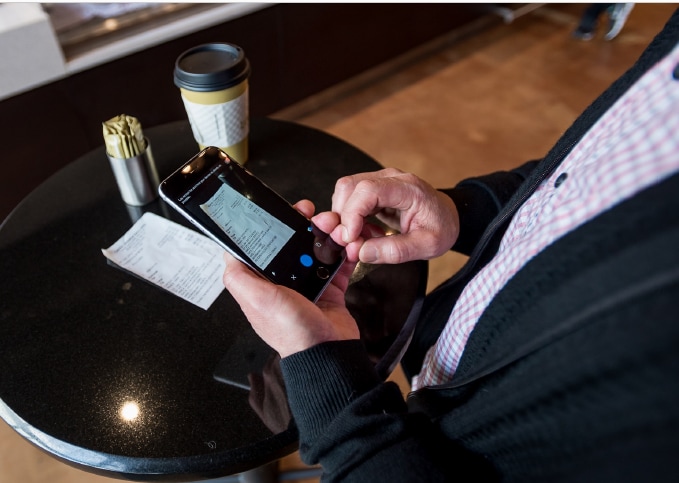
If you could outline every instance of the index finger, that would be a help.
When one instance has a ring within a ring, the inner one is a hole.
[[[402,198],[395,193],[390,195],[389,191],[395,190],[395,185],[390,185],[389,180],[405,173],[393,167],[375,172],[363,173],[342,178],[338,181],[332,199],[332,211],[340,214],[341,222],[341,238],[343,242],[350,243],[357,240],[362,231],[364,219],[378,212],[384,208],[398,207]]]
[[[343,177],[337,180],[334,192],[332,196],[332,212],[341,213],[347,201],[352,195],[358,184],[364,180],[375,179],[397,175],[403,173],[399,170],[394,168],[388,168],[377,171],[361,173]]]
[[[346,202],[340,216],[343,229],[343,240],[348,243],[357,239],[362,233],[365,218],[387,209],[392,209],[399,213],[409,211],[414,198],[410,195],[411,186],[394,177],[388,177],[378,179],[364,180],[358,184],[353,194]]]

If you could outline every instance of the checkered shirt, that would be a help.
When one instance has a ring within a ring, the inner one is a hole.
[[[555,171],[522,206],[511,221],[495,256],[467,285],[458,300],[438,341],[427,353],[420,374],[413,379],[413,389],[440,384],[450,381],[455,372],[469,337],[478,320],[493,298],[517,272],[539,252],[569,232],[606,210],[667,177],[679,169],[679,81],[672,75],[679,67],[679,45],[672,53],[646,73],[590,130]]]

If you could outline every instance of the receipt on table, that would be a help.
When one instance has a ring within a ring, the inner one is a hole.
[[[105,257],[122,268],[202,308],[207,310],[224,288],[222,278],[225,266],[223,259],[224,250],[213,241],[203,235],[157,215],[147,212],[116,242],[111,247],[101,250]]]

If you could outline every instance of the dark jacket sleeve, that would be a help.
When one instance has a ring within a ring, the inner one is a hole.
[[[321,463],[324,470],[323,481],[359,482],[380,481],[450,481],[450,475],[445,473],[453,469],[457,472],[464,468],[479,474],[487,475],[488,470],[481,461],[442,437],[424,414],[409,412],[399,388],[395,383],[381,381],[360,340],[324,343],[283,359],[281,365],[286,385],[291,409],[300,433],[300,457],[308,464]]]
[[[321,463],[324,469],[324,481],[407,481],[450,481],[449,471],[454,468],[457,475],[464,468],[475,475],[484,475],[484,481],[491,481],[492,470],[486,462],[441,436],[428,417],[421,413],[409,412],[405,401],[397,385],[380,379],[361,341],[343,341],[321,344],[283,359],[281,364],[291,410],[300,433],[300,455],[307,464]],[[460,215],[461,236],[453,248],[463,253],[470,252],[487,226],[539,162],[531,161],[511,171],[503,171],[464,180],[454,188],[442,191],[453,199]]]
[[[300,454],[305,462],[324,466],[324,480],[365,482],[376,481],[450,481],[446,468],[459,478],[468,475],[471,481],[494,481],[493,468],[498,465],[464,450],[454,440],[446,441],[435,428],[434,423],[413,407],[409,412],[397,386],[380,380],[360,341],[343,341],[321,344],[283,359],[281,363],[291,409],[300,433]],[[464,253],[471,251],[490,222],[511,197],[538,163],[530,162],[514,170],[466,180],[449,190],[441,190],[452,198],[460,212],[461,236],[453,248]],[[577,126],[571,128],[553,150],[555,157],[565,152],[617,98],[662,55],[676,45],[676,21],[667,32],[673,36],[656,39],[640,62],[582,115]],[[653,461],[656,456],[671,464],[676,451],[671,445],[637,445],[636,431],[625,432],[615,428],[614,437],[631,438],[632,443],[624,453],[608,452],[609,448],[596,438],[589,438],[613,463],[602,469],[615,468],[619,474],[620,461],[634,465],[635,461]],[[663,395],[661,410],[675,406],[669,405],[673,393],[665,391],[665,384],[676,372],[676,363],[653,350],[654,361],[669,361],[664,378],[656,379],[655,373],[642,367],[643,377],[631,377],[632,382],[645,381]],[[569,446],[557,446],[560,460],[556,462],[562,482],[567,478],[564,468],[580,477],[571,480],[583,481],[582,474],[591,475],[599,470],[588,458],[584,465],[572,464]],[[534,437],[535,424],[528,424],[521,416],[526,409],[521,405],[514,413],[488,413],[493,426],[499,423],[520,426],[520,435]],[[663,433],[676,440],[676,419],[669,425],[641,407],[640,415],[649,415],[653,424],[645,427],[644,434]],[[492,425],[483,428],[492,447],[504,456],[509,453]],[[599,401],[618,403],[619,398],[610,396],[611,392],[597,387],[598,399],[593,399],[593,407],[600,407]],[[673,313],[665,310],[676,297],[667,299],[667,306],[654,301],[649,305],[666,318]],[[653,320],[654,315],[639,308],[639,314],[625,310],[634,321]],[[606,360],[603,376],[609,377],[613,367],[620,374],[628,374],[624,365],[614,366]],[[525,385],[522,365],[516,373],[522,390],[536,388],[535,380]],[[624,360],[632,367],[639,367],[638,359],[622,350]],[[547,440],[551,440],[558,425],[548,424],[543,427]],[[493,392],[480,392],[496,406],[504,406],[504,400],[497,401]],[[580,410],[567,411],[588,434],[590,429],[578,419]],[[542,402],[544,407],[562,417],[561,407]],[[636,385],[625,384],[625,394],[641,394]],[[666,338],[663,350],[676,347],[675,339]],[[647,471],[626,476],[631,480],[642,480]],[[586,478],[590,481],[610,481],[611,477],[601,477]],[[565,392],[563,387],[552,393],[561,400]],[[638,453],[641,447],[644,459],[626,456]],[[622,421],[617,415],[629,413],[613,411],[611,418]],[[591,370],[586,369],[587,382],[591,385]],[[504,384],[505,390],[511,391],[515,386]],[[457,399],[455,405],[465,405],[466,401]],[[602,341],[600,337],[589,337],[590,341]],[[534,459],[535,452],[529,452],[529,461]],[[672,20],[679,20],[679,8]],[[602,344],[620,350],[616,344],[606,344]],[[537,461],[543,467],[551,461]],[[541,351],[544,358],[553,353]],[[635,332],[629,331],[626,336],[632,338]],[[648,464],[643,469],[659,467]],[[520,406],[523,399],[514,399]]]
[[[461,253],[468,255],[479,240],[485,229],[488,225],[500,211],[539,162],[535,160],[526,163],[510,171],[501,171],[478,177],[469,178],[462,181],[453,188],[440,190],[451,198],[455,204],[460,218],[460,235],[452,249]]]

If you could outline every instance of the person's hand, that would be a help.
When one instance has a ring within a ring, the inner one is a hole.
[[[226,267],[223,278],[224,285],[238,303],[257,334],[283,358],[323,342],[339,340],[360,339],[360,334],[356,322],[347,310],[344,297],[355,263],[345,262],[315,305],[296,291],[283,286],[276,285],[256,274],[245,265],[225,252]],[[310,201],[305,200],[294,206],[308,218],[313,214],[314,208]]]
[[[348,260],[369,263],[401,263],[413,260],[434,258],[443,254],[453,246],[459,233],[459,219],[456,207],[450,198],[413,174],[409,174],[393,168],[379,171],[348,176],[338,180],[332,200],[332,212],[320,213],[313,218],[314,223],[322,230],[329,233],[336,242],[346,246]],[[366,222],[366,218],[373,216],[400,233],[386,237],[384,231]]]

